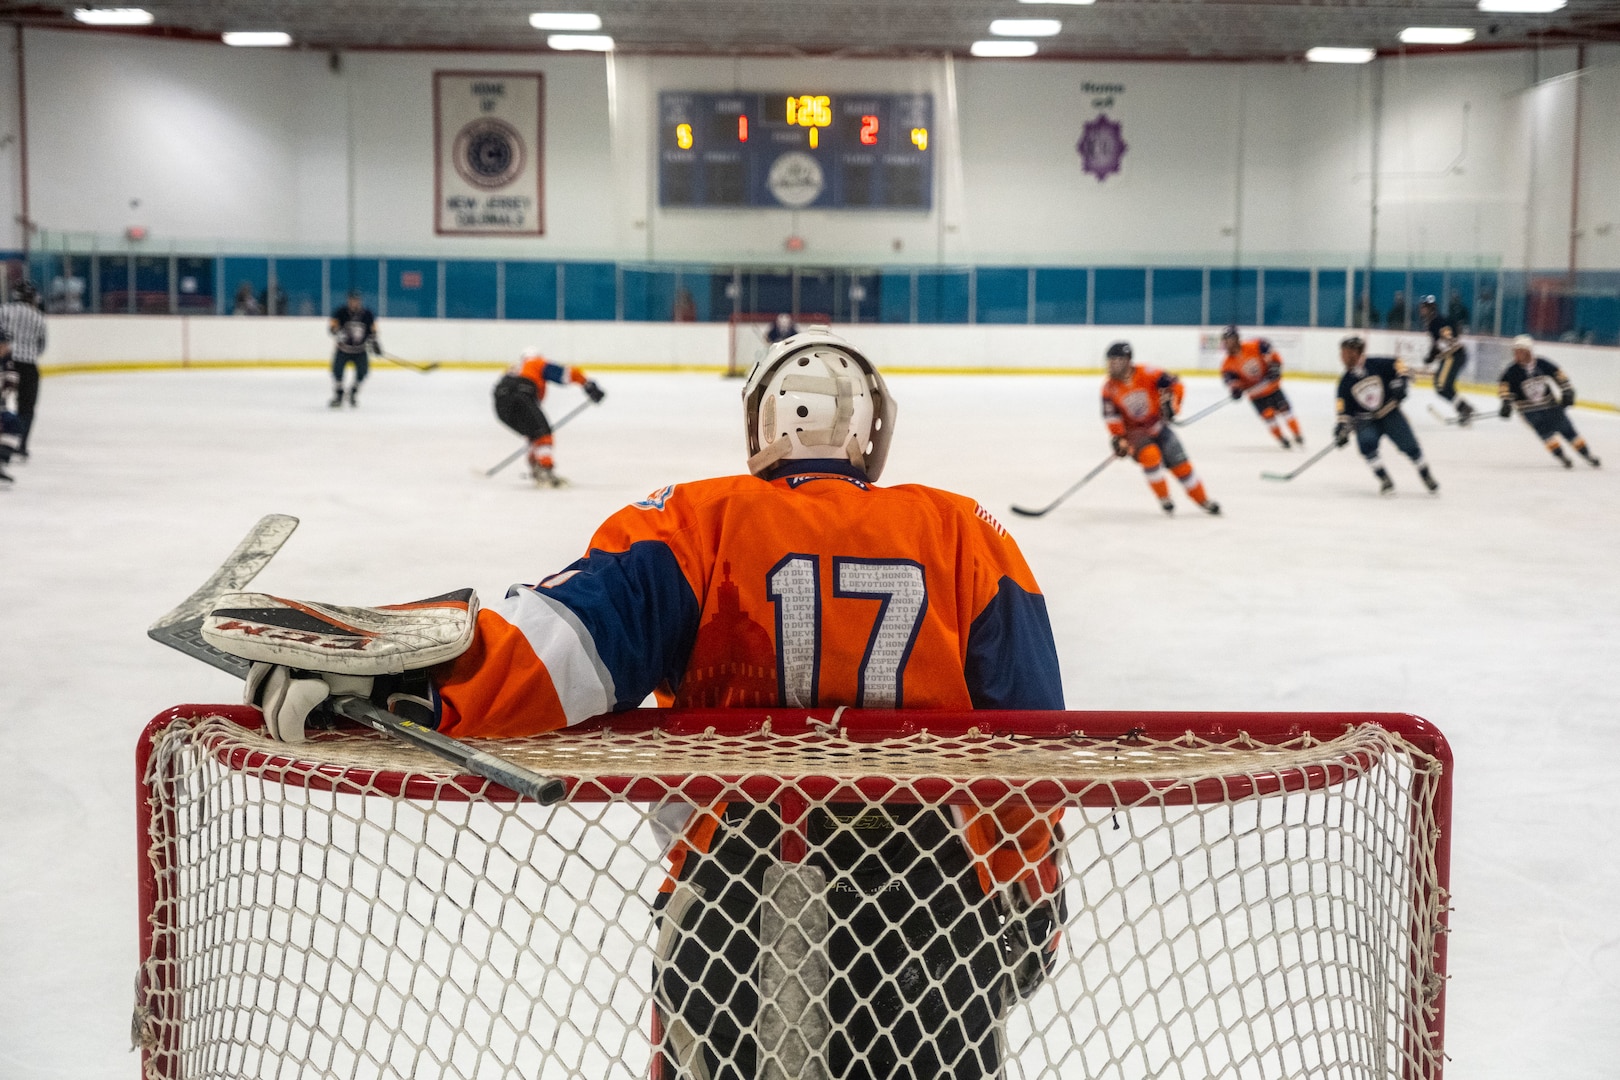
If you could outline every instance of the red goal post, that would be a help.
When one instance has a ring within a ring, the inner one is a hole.
[[[832,844],[811,822],[834,822],[834,838],[928,807],[961,826],[972,813],[1057,822],[1047,853],[1063,914],[1032,990],[993,990],[995,1044],[1010,1075],[1095,1078],[1334,1075],[1439,1080],[1442,1064],[1452,761],[1445,739],[1424,720],[1397,714],[1313,714],[876,711],[810,709],[634,711],[551,735],[479,745],[567,783],[566,800],[546,808],[371,732],[343,731],[291,746],[264,738],[256,709],[181,705],[150,722],[137,749],[141,958],[134,1026],[145,1078],[480,1075],[648,1077],[663,1058],[652,1045],[658,1022],[667,849],[720,803],[769,808],[779,826],[781,866],[826,866]],[[848,972],[826,953],[842,916],[813,890],[795,901],[788,928],[811,926],[788,953],[770,933],[773,898],[761,897],[756,969],[727,975],[765,988],[754,1016],[761,1075],[828,1075],[823,1055],[849,1033],[817,995]],[[1004,897],[985,902],[1008,926]]]
[[[763,357],[766,346],[765,336],[777,317],[775,313],[733,313],[729,319],[726,376],[738,378],[746,376],[756,361]],[[801,313],[795,320],[795,325],[802,328],[814,325],[823,326],[831,324],[831,317],[821,313]]]

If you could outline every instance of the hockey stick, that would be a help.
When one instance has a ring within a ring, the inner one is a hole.
[[[492,477],[507,467],[528,451],[530,445],[526,443],[494,466],[484,471],[485,477]],[[595,402],[587,399],[550,426],[552,431],[559,429]]]
[[[1013,512],[1027,517],[1038,518],[1050,512],[1099,474],[1118,458],[1115,454],[1110,455],[1044,508],[1034,510],[1021,507],[1015,504],[1011,508]]]
[[[382,350],[381,355],[386,359],[395,364],[424,374],[435,370],[442,365],[438,362],[433,362],[426,364],[421,364],[405,360]]]
[[[267,515],[258,522],[221,566],[193,594],[149,628],[148,637],[245,680],[251,666],[248,660],[219,651],[200,636],[201,625],[222,595],[242,589],[268,563],[297,526],[299,519],[286,515]],[[544,776],[388,712],[356,695],[339,695],[328,699],[324,706],[336,714],[406,742],[446,760],[469,773],[488,779],[545,806],[563,799],[567,788],[561,780]]]
[[[1299,466],[1288,473],[1265,472],[1261,474],[1264,479],[1284,481],[1292,480],[1328,454],[1333,451],[1340,448],[1340,444],[1334,441],[1328,443]]]
[[[1239,399],[1229,396],[1208,406],[1189,417],[1182,419],[1171,418],[1170,422],[1173,427],[1186,427],[1207,415]]]

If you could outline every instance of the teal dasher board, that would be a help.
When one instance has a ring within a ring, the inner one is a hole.
[[[719,93],[668,91],[659,94],[658,167],[660,205],[667,208],[741,208],[931,210],[933,200],[933,100],[930,94],[801,93],[792,91]]]

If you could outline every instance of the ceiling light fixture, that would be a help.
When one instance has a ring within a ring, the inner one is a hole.
[[[601,29],[602,21],[599,15],[590,13],[540,12],[529,15],[529,24],[536,29],[558,31],[581,32],[593,32]]]
[[[1543,14],[1557,11],[1565,7],[1567,0],[1478,0],[1477,6],[1480,11],[1494,13],[1518,13]]]
[[[137,8],[82,8],[74,10],[73,17],[78,21],[87,25],[106,26],[125,26],[148,25],[154,22],[154,15],[145,9]]]
[[[1476,33],[1472,28],[1449,27],[1408,27],[1400,31],[1399,38],[1401,42],[1408,44],[1452,45],[1465,43],[1475,39]]]
[[[1376,57],[1376,51],[1369,48],[1341,47],[1313,47],[1306,52],[1306,59],[1311,62],[1324,63],[1355,64],[1368,63]]]
[[[993,20],[990,24],[990,32],[995,35],[1010,37],[1043,37],[1056,35],[1062,28],[1061,22],[1053,19],[1039,19],[1013,18]]]
[[[242,47],[287,47],[293,42],[289,33],[278,31],[236,31],[222,33],[222,40],[227,46]]]
[[[972,43],[970,51],[974,57],[999,58],[1024,57],[1034,55],[1037,51],[1037,44],[1032,41],[1006,40],[982,40]]]
[[[547,44],[551,49],[563,51],[587,51],[608,52],[614,50],[614,39],[610,36],[602,35],[572,34],[561,33],[548,35]]]

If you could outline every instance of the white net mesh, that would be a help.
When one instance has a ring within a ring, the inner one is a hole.
[[[840,729],[802,723],[724,734],[707,717],[626,720],[595,731],[486,744],[501,755],[571,782],[568,800],[544,809],[370,733],[287,748],[239,725],[257,714],[177,710],[151,725],[143,771],[145,932],[135,1027],[149,1077],[648,1077],[1438,1077],[1447,789],[1442,755],[1422,738],[1373,723],[1290,726],[1225,719],[1201,735],[1185,730],[1189,717],[1157,718],[1146,735],[1086,714],[1026,714],[1025,735],[992,734],[993,714],[926,717],[936,731],[866,732],[857,713]]]

